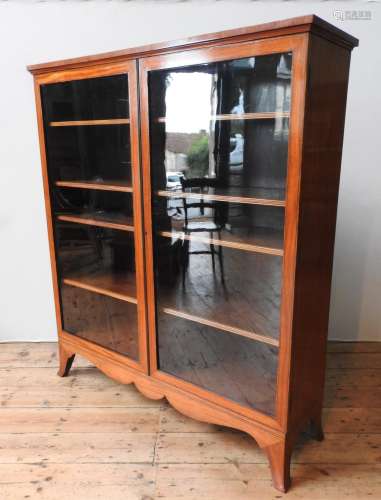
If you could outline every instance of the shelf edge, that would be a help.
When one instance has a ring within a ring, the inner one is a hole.
[[[101,227],[119,230],[134,232],[134,227],[130,225],[114,223],[110,222],[100,221],[96,219],[87,219],[79,217],[73,216],[58,215],[57,220],[68,222],[72,222],[80,224],[88,225],[92,226]]]
[[[168,191],[164,190],[159,190],[154,193],[158,196],[170,198],[194,198],[199,199],[220,201],[224,201],[232,203],[241,203],[258,205],[271,206],[276,206],[283,207],[287,204],[285,200],[281,200],[261,198],[251,197],[246,197],[230,195],[221,195],[198,193],[185,193],[181,191],[177,192]]]
[[[257,334],[253,332],[234,327],[217,322],[209,320],[183,312],[170,308],[164,307],[159,310],[167,314],[185,319],[209,326],[248,338],[257,341],[271,345],[275,347],[279,348],[279,341],[270,337],[263,335]]]
[[[121,300],[130,303],[137,304],[137,299],[131,296],[118,293],[104,288],[91,285],[87,284],[84,282],[78,280],[67,278],[65,278],[62,280],[64,284],[89,291]]]
[[[56,181],[55,184],[58,187],[63,187],[79,189],[89,189],[110,191],[127,192],[133,192],[132,186],[127,186],[108,184],[103,184],[91,182],[81,181]]]
[[[129,124],[131,119],[101,119],[99,120],[83,120],[55,121],[49,122],[49,126],[54,127],[80,126],[86,126],[109,125],[114,125]]]
[[[195,235],[189,236],[182,232],[176,231],[172,233],[168,231],[160,231],[157,233],[161,236],[169,238],[176,236],[180,239],[199,242],[227,247],[251,252],[274,255],[275,256],[283,256],[283,249],[279,249],[270,247],[245,243],[232,242],[228,240],[221,240],[213,238],[204,237]]]
[[[209,118],[210,121],[223,121],[246,120],[264,120],[282,118],[290,118],[290,112],[254,112],[252,113],[244,113],[240,114],[228,113],[224,114],[212,115]],[[166,123],[168,117],[158,117],[155,121],[158,123]]]

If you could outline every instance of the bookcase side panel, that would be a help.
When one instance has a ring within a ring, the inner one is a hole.
[[[323,402],[326,346],[329,314],[330,293],[341,160],[350,57],[350,51],[315,35],[310,35],[308,73],[304,127],[298,231],[298,247],[296,267],[291,368],[289,428],[293,428],[296,432],[311,421],[315,426],[315,430],[321,429],[321,412]]]

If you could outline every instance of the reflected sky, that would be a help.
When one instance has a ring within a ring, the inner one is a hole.
[[[187,73],[177,73],[173,72],[168,77],[169,81],[166,93],[166,107],[167,111],[166,126],[166,131],[169,132],[187,133],[198,132],[202,129],[208,130],[210,124],[212,75],[205,73]]]

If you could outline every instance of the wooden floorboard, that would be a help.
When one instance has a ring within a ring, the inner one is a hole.
[[[190,499],[221,500],[277,499],[285,496],[272,488],[267,460],[253,440],[240,432],[195,421],[180,414],[165,403],[146,399],[132,386],[124,386],[109,379],[83,359],[76,358],[70,377],[57,378],[57,357],[55,343],[21,344],[0,344],[0,500],[34,499],[59,500],[69,497],[82,500],[122,500]],[[328,347],[324,426],[326,438],[321,444],[302,436],[293,455],[293,487],[285,498],[291,499],[326,500],[381,498],[381,343],[330,343]]]

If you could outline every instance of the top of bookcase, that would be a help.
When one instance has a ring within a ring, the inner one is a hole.
[[[315,15],[307,15],[278,21],[235,29],[199,35],[177,40],[157,43],[121,50],[45,63],[26,66],[32,74],[48,73],[57,70],[63,70],[105,63],[117,62],[122,60],[166,53],[180,49],[185,50],[205,46],[209,46],[218,42],[237,42],[310,32],[325,38],[350,50],[358,45],[358,39],[350,35]]]

